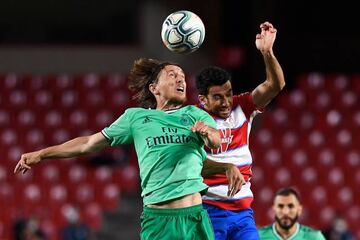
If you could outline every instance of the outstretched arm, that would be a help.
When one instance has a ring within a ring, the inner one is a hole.
[[[215,149],[219,147],[221,142],[219,131],[215,129],[211,127],[210,127],[202,121],[198,121],[191,127],[191,131],[199,133],[202,138],[203,139],[206,146],[212,149]]]
[[[282,69],[273,52],[273,45],[275,41],[277,31],[270,22],[265,22],[260,25],[261,33],[256,35],[256,46],[258,50],[262,53],[265,65],[266,71],[266,80],[258,86],[253,90],[252,95],[254,103],[257,107],[262,108],[269,104],[272,99],[282,90],[285,85],[284,75]]]
[[[28,170],[31,169],[31,165],[34,165],[45,159],[64,158],[69,158],[84,155],[91,153],[97,152],[110,145],[109,141],[99,132],[95,134],[88,136],[79,137],[68,141],[62,144],[57,145],[53,146],[33,152],[27,153],[22,154],[22,155],[14,170],[14,173],[24,173]]]

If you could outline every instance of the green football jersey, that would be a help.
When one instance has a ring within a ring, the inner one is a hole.
[[[175,110],[167,111],[139,108],[130,108],[113,123],[108,127],[102,130],[103,135],[110,140],[112,146],[134,143],[139,163],[142,193],[144,205],[153,204],[170,200],[205,190],[208,186],[203,183],[201,172],[206,153],[203,148],[205,144],[199,134],[193,132],[189,130],[196,121],[203,121],[211,127],[216,128],[216,124],[212,117],[204,111],[194,106],[187,106]]]
[[[325,240],[325,238],[321,232],[322,231],[316,230],[311,228],[297,223],[297,228],[294,234],[286,239],[287,240]],[[281,240],[283,239],[277,232],[275,228],[275,224],[273,224],[259,229],[259,233],[260,237],[261,240]]]

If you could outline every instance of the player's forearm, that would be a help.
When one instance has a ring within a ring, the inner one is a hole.
[[[233,164],[227,163],[222,163],[216,162],[212,160],[206,159],[203,166],[202,173],[201,173],[203,177],[209,176],[220,173],[225,173],[229,167],[235,166]]]
[[[84,155],[90,153],[95,149],[90,148],[89,146],[90,138],[89,136],[85,136],[83,137],[79,137],[68,141],[62,144],[57,145],[46,148],[39,151],[39,152],[41,159],[65,158],[69,158]]]
[[[204,141],[206,146],[212,149],[220,148],[221,140],[218,130],[217,130],[213,128],[209,128],[208,132],[206,136],[203,136]]]
[[[267,82],[269,87],[273,93],[274,97],[284,88],[285,84],[285,80],[284,76],[283,71],[278,61],[273,53],[273,51],[269,51],[267,52],[262,52],[266,69]]]
[[[266,52],[262,52],[265,64],[266,70],[266,80],[257,87],[256,87],[252,93],[254,103],[257,107],[262,108],[268,105],[274,97],[276,97],[285,85],[284,75],[281,67],[271,50]]]

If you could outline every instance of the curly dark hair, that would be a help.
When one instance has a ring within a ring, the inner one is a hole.
[[[225,84],[227,81],[231,81],[231,77],[230,73],[223,69],[219,67],[214,66],[210,66],[201,70],[199,74],[197,75],[196,80],[196,85],[198,92],[201,95],[205,95],[205,97],[208,93],[209,88],[213,86],[217,86]]]
[[[165,66],[170,65],[174,65],[179,66],[175,63],[166,62],[162,62],[155,59],[141,58],[136,60],[135,59],[132,69],[130,70],[129,79],[130,80],[128,86],[129,90],[133,92],[134,94],[132,98],[136,100],[139,106],[145,108],[156,108],[157,103],[154,95],[150,91],[148,86],[152,83],[157,82],[159,73]]]

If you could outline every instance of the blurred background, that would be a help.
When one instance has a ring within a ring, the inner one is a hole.
[[[339,218],[360,240],[360,147],[360,73],[359,69],[360,49],[360,33],[357,20],[357,8],[347,1],[333,3],[320,1],[281,1],[277,0],[259,1],[212,0],[206,1],[155,1],[147,0],[119,1],[112,0],[62,1],[16,1],[2,0],[0,12],[0,211],[0,239],[25,239],[19,233],[37,239],[69,239],[72,234],[85,237],[75,239],[138,239],[140,226],[139,219],[142,207],[140,196],[137,163],[133,148],[126,146],[106,151],[98,155],[66,161],[46,162],[24,175],[14,175],[12,171],[21,154],[65,141],[76,136],[97,132],[115,120],[131,103],[131,96],[126,86],[128,72],[134,60],[142,56],[179,62],[187,73],[190,103],[196,102],[196,91],[194,87],[194,77],[201,68],[210,65],[218,65],[232,72],[235,93],[250,91],[265,79],[263,59],[255,46],[255,36],[262,22],[270,21],[278,30],[274,51],[285,73],[287,86],[263,114],[256,118],[251,135],[250,144],[254,159],[253,172],[254,209],[257,225],[263,226],[274,221],[270,209],[274,193],[279,187],[293,186],[300,191],[305,210],[300,222],[325,231]],[[160,33],[162,23],[169,14],[178,10],[194,11],[204,22],[206,29],[205,41],[199,50],[189,55],[179,55],[171,52],[162,45]]]

